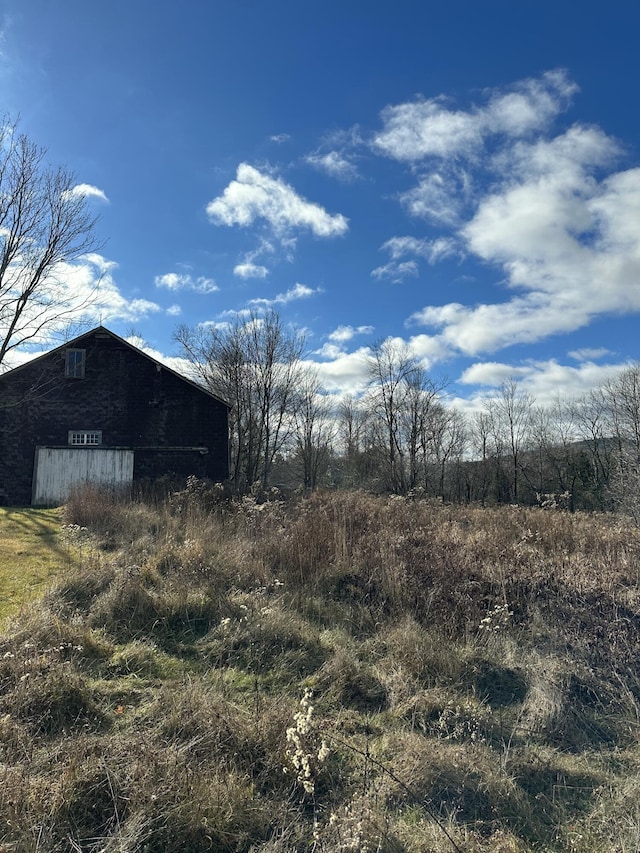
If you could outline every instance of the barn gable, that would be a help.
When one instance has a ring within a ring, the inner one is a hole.
[[[184,477],[191,474],[220,481],[228,477],[228,404],[154,359],[104,327],[100,326],[0,377],[0,488],[9,504],[27,504],[35,497],[41,503],[56,503],[65,498],[63,492],[55,501],[51,492],[42,492],[43,469],[48,479],[59,477],[62,493],[75,478],[69,466],[75,466],[78,480],[110,481],[109,470],[113,470],[112,482],[167,476]]]

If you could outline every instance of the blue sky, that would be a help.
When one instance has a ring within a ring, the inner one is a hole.
[[[100,252],[69,271],[69,287],[81,290],[101,275],[100,303],[87,320],[102,322],[121,335],[138,335],[156,355],[177,356],[172,336],[177,324],[224,323],[238,312],[274,307],[286,321],[306,330],[309,358],[318,363],[324,386],[336,394],[361,388],[366,348],[388,336],[404,340],[436,377],[447,376],[451,398],[468,407],[511,375],[540,401],[585,391],[639,357],[637,332],[640,307],[640,114],[638,107],[640,4],[629,2],[454,2],[284,2],[124,0],[1,0],[0,82],[4,112],[20,117],[22,130],[48,149],[50,161],[73,169],[99,222]]]

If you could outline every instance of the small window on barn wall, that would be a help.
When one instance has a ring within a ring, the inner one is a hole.
[[[86,350],[82,349],[66,349],[65,374],[66,378],[82,379],[85,375],[85,360]]]
[[[102,444],[102,431],[98,430],[70,430],[68,433],[68,444],[72,446],[98,446]]]

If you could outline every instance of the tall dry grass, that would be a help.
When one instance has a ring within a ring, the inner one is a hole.
[[[95,491],[74,495],[65,509],[66,523],[88,528],[84,562],[0,638],[0,849],[15,851],[257,851],[436,851],[632,850],[633,786],[629,783],[640,761],[639,531],[619,518],[508,507],[496,509],[453,507],[354,492],[319,494],[288,501],[237,499],[195,482],[163,501],[127,501]]]

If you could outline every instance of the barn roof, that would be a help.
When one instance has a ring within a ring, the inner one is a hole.
[[[83,340],[95,334],[107,335],[140,356],[146,359],[161,369],[166,371],[205,395],[213,398],[227,407],[231,408],[230,404],[220,397],[214,394],[204,386],[176,371],[149,355],[141,349],[133,345],[104,326],[100,325],[69,341],[0,375],[0,383],[23,370],[56,353],[71,348],[79,348]]]

